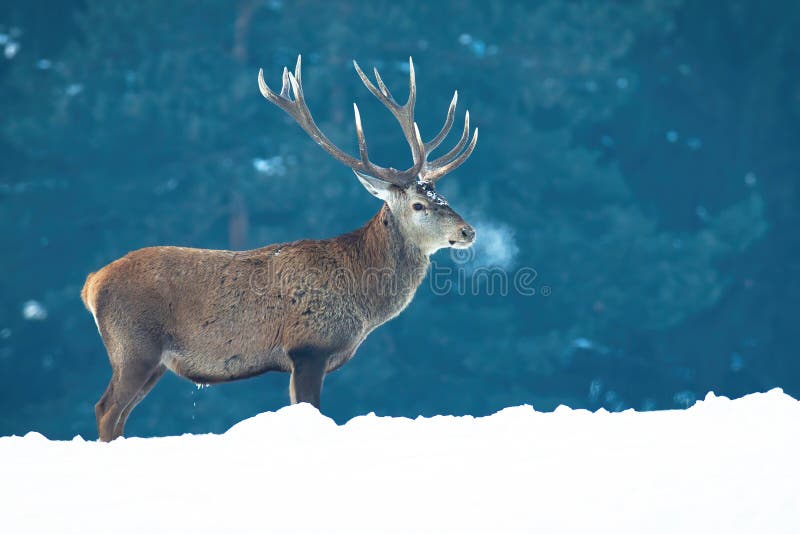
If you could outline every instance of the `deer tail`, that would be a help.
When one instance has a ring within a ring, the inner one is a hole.
[[[81,291],[81,299],[89,312],[94,313],[94,311],[89,301],[89,295],[94,275],[97,273],[93,272],[88,275],[86,280]]]

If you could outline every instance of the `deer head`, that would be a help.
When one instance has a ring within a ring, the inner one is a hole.
[[[449,107],[444,125],[438,134],[428,142],[423,142],[414,118],[416,95],[414,63],[409,57],[409,95],[405,105],[396,102],[376,69],[374,69],[377,87],[366,76],[354,60],[354,67],[367,88],[393,115],[399,123],[412,154],[413,165],[404,171],[376,165],[370,161],[358,107],[354,102],[354,115],[360,158],[354,158],[334,145],[316,125],[306,104],[303,94],[301,72],[301,59],[299,55],[293,74],[284,66],[281,93],[274,93],[264,81],[263,70],[259,71],[258,82],[262,95],[289,115],[329,154],[352,169],[360,182],[372,195],[384,201],[406,238],[428,255],[444,247],[467,248],[474,242],[475,232],[435,189],[435,184],[441,177],[459,167],[471,154],[477,144],[478,132],[476,127],[470,141],[469,111],[465,115],[464,128],[460,140],[449,152],[429,162],[429,154],[437,148],[448,134],[453,124],[458,95],[455,93]]]

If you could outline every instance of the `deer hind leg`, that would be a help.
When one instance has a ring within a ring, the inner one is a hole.
[[[108,409],[109,398],[113,395],[113,386],[115,379],[114,374],[112,377],[105,391],[99,400],[95,405],[95,411],[96,417],[99,426],[99,422]]]
[[[131,411],[144,397],[163,374],[165,369],[160,361],[161,351],[154,343],[144,342],[141,338],[131,342],[116,345],[116,349],[108,351],[113,370],[111,381],[105,392],[95,407],[99,437],[101,441],[110,441],[123,434],[126,420]]]
[[[151,373],[147,380],[132,400],[126,406],[121,413],[114,431],[115,436],[121,436],[124,432],[124,427],[128,417],[133,409],[139,404],[152,389],[162,376],[164,375],[166,368],[163,364],[159,364]]]
[[[289,356],[292,361],[292,371],[290,381],[290,399],[292,404],[307,402],[319,409],[322,386],[327,366],[327,355],[310,349],[302,349],[291,352]]]

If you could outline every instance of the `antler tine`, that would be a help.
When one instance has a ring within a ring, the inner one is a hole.
[[[356,103],[353,103],[355,124],[356,130],[359,146],[359,151],[362,161],[369,161],[368,156],[368,152],[363,130],[359,111]]]
[[[273,92],[265,82],[262,68],[258,74],[258,83],[260,91],[265,98],[280,108],[295,120],[306,133],[329,154],[352,169],[403,187],[417,179],[425,163],[422,157],[423,144],[415,124],[408,126],[401,119],[401,125],[414,155],[414,165],[403,172],[390,167],[386,168],[378,166],[369,161],[367,147],[358,110],[354,104],[355,121],[361,159],[354,158],[334,145],[316,125],[305,101],[302,88],[301,67],[301,56],[298,56],[294,74],[284,67],[282,75],[282,86],[280,94]],[[404,117],[405,109],[397,107],[402,114],[398,118]],[[376,88],[368,86],[372,92],[377,92]],[[365,77],[360,73],[363,81]],[[395,111],[390,107],[395,115]]]
[[[414,121],[413,126],[415,137],[415,141],[420,148],[424,147],[424,144],[421,138],[421,135],[418,126],[416,122],[415,123]],[[422,158],[422,163],[421,168],[424,167],[425,160],[426,159]]]
[[[373,71],[381,93],[392,102],[393,106],[397,104],[388,88],[383,81],[376,67],[373,67]],[[367,78],[365,83],[369,83],[371,86],[371,83]],[[365,80],[363,76],[361,80]]]
[[[382,91],[377,89],[367,76],[364,73],[356,61],[353,59],[353,64],[356,71],[362,82],[372,94],[382,102],[387,107],[391,109],[396,105],[396,103],[389,93],[388,90],[377,72],[377,69],[374,69],[378,83],[381,87]]]
[[[401,121],[407,119],[407,107],[399,105],[383,81],[377,69],[373,68],[379,88],[377,88],[361,69],[354,59],[353,64],[357,72],[363,83],[372,94],[387,107],[398,120],[404,128],[408,126]]]
[[[407,101],[404,107],[410,109],[413,117],[413,111],[415,106],[416,96],[416,90],[415,71],[412,58],[409,56],[409,96]]]
[[[372,82],[364,73],[356,61],[353,61],[354,68],[364,84],[372,94],[391,110],[404,111],[410,111],[412,117],[416,98],[416,90],[415,73],[412,58],[409,58],[409,96],[407,102],[402,106],[396,101],[381,77],[377,68],[373,66],[373,71],[378,85],[377,89]]]
[[[263,96],[268,100],[272,101],[274,94],[265,82],[263,73],[263,69],[259,69],[258,78],[258,83],[259,89]]]
[[[289,98],[290,85],[289,80],[289,72],[286,66],[285,68],[284,66],[282,74],[282,86],[280,96],[284,98]]]
[[[435,182],[446,174],[456,169],[467,160],[473,151],[477,143],[478,137],[478,128],[475,128],[472,139],[465,151],[460,154],[459,156],[447,163],[439,167],[432,168],[430,171],[424,173],[423,180],[430,182]]]
[[[442,141],[449,133],[454,121],[454,116],[456,105],[457,105],[458,91],[455,91],[449,107],[444,125],[438,134],[430,141],[424,144],[425,153],[428,154],[438,147]]]
[[[469,110],[465,114],[465,120],[462,134],[458,142],[452,149],[442,156],[429,163],[429,168],[435,168],[446,164],[455,157],[462,151],[468,140],[470,131],[469,124]]]
[[[383,81],[377,69],[373,68],[378,86],[377,88],[363,72],[355,59],[353,65],[359,77],[370,92],[389,109],[399,123],[411,150],[415,166],[419,165],[419,169],[423,169],[425,158],[424,143],[416,141],[413,129],[414,119],[414,109],[416,97],[415,76],[412,62],[410,62],[410,86],[409,97],[406,103],[402,106],[398,104]]]
[[[288,99],[289,93],[289,79],[287,70],[284,66],[282,77],[282,87],[280,95],[273,92],[266,83],[264,79],[263,69],[259,69],[258,78],[258,84],[260,91],[265,98],[279,107],[291,115],[294,116],[285,105],[292,102]]]

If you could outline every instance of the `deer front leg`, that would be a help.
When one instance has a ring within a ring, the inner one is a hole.
[[[320,408],[320,399],[323,381],[327,366],[327,355],[307,348],[290,353],[293,367],[290,380],[290,399],[292,404],[303,402],[308,402],[318,409]]]

